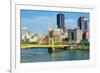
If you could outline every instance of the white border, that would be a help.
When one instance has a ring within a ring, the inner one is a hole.
[[[11,52],[12,53],[11,56],[12,56],[11,59],[11,70],[12,72],[16,72],[23,71],[21,72],[29,71],[27,72],[32,71],[46,70],[57,69],[62,69],[73,68],[71,67],[75,68],[77,67],[77,68],[81,67],[94,66],[95,64],[95,39],[94,34],[95,36],[95,30],[94,32],[95,28],[95,11],[93,7],[86,7],[82,6],[84,7],[79,6],[81,7],[73,5],[65,6],[53,6],[47,5],[49,6],[43,5],[32,5],[17,4],[17,6],[16,4],[14,8],[13,6],[12,21],[12,27],[11,25],[12,31],[12,44],[11,49],[12,47]],[[75,61],[71,61],[55,62],[50,62],[34,63],[22,63],[21,65],[20,60],[20,9],[24,9],[37,10],[55,11],[65,11],[69,12],[67,11],[72,12],[89,12],[90,14],[90,37],[91,35],[90,40],[90,60]]]

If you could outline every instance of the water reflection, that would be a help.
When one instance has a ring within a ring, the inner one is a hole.
[[[84,60],[89,59],[89,50],[63,50],[59,49],[58,51],[52,53],[48,53],[48,49],[47,48],[43,49],[40,48],[36,49],[21,49],[21,63],[25,63],[36,62],[41,62],[56,61],[60,61],[75,60]]]

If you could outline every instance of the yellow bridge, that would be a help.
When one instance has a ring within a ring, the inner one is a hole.
[[[54,48],[60,48],[69,47],[71,45],[40,45],[28,44],[24,44],[20,46],[22,47],[20,48],[51,48],[49,47]]]
[[[45,45],[37,44],[21,44],[21,49],[26,48],[34,48],[32,49],[37,48],[45,48],[43,49],[48,48],[49,52],[54,52],[56,48],[61,48],[70,47],[72,45],[67,44],[63,45],[65,44],[55,45],[52,37],[49,41],[49,44]]]
[[[32,49],[37,48],[37,49],[40,48],[44,48],[42,49],[48,48],[48,50],[50,53],[55,51],[55,49],[60,48],[70,47],[70,45],[39,45],[27,44],[23,44],[25,45],[21,45],[22,50],[24,48],[34,48]]]

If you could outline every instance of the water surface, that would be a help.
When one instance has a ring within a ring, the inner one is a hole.
[[[25,63],[36,62],[43,62],[58,61],[67,61],[71,60],[69,61],[78,60],[85,60],[89,59],[89,50],[67,50],[57,49],[57,51],[53,53],[48,53],[48,48],[43,49],[45,48],[37,48],[39,49],[35,48],[37,49],[33,48],[35,49],[29,48],[25,49],[21,49],[21,63]]]

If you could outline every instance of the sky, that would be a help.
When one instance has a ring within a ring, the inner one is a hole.
[[[77,26],[77,19],[81,16],[85,16],[87,19],[88,21],[90,17],[89,13],[75,12],[61,12],[57,11],[59,12],[55,11],[57,12],[53,11],[48,11],[34,10],[22,10],[20,11],[21,25],[21,29],[24,29],[31,32],[41,32],[45,34],[49,33],[48,32],[48,23],[50,22],[52,26],[52,28],[57,28],[57,14],[61,13],[64,14],[65,18],[65,27],[70,28],[68,27],[72,28],[76,28]]]

